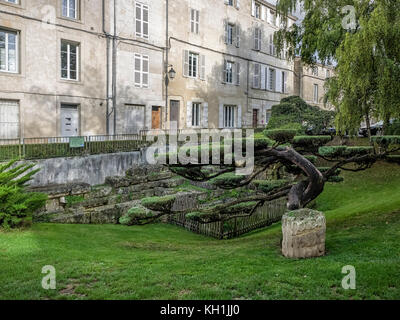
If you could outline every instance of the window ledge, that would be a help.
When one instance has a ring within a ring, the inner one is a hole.
[[[0,1],[0,5],[4,5],[12,7],[19,9],[25,9],[22,5],[21,3],[16,4],[8,2],[1,0]]]
[[[62,79],[62,78],[58,80],[59,82],[67,84],[82,85],[83,85],[83,81],[81,80],[74,80]]]
[[[23,77],[23,75],[21,73],[17,72],[16,72],[0,71],[0,76],[4,76],[19,77]]]

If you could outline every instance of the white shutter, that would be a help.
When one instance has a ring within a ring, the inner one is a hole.
[[[187,50],[183,50],[183,75],[186,77],[190,76],[189,75],[189,51]]]
[[[192,127],[192,103],[193,102],[189,101],[187,103],[187,115],[186,113],[187,126],[188,128]]]
[[[270,68],[268,67],[265,68],[266,76],[266,90],[271,90],[269,83],[270,79]]]
[[[143,17],[143,37],[145,38],[149,38],[149,8],[147,5],[143,5],[143,9],[142,13]]]
[[[224,2],[227,6],[229,4],[229,0],[224,0]]]
[[[226,83],[227,71],[227,60],[224,60],[223,69],[222,77],[223,76],[222,82],[225,83]]]
[[[266,8],[263,4],[261,7],[261,18],[264,22],[266,19]]]
[[[240,7],[240,0],[236,0],[236,9],[238,9],[239,11]]]
[[[252,0],[252,11],[251,15],[254,16],[255,16],[256,7],[255,0]]]
[[[235,27],[236,43],[236,47],[239,48],[240,46],[240,28],[238,24],[236,24]]]
[[[260,30],[256,27],[254,30],[254,48],[255,50],[259,50],[258,47],[258,30]]]
[[[200,78],[201,80],[205,80],[205,55],[200,55]]]
[[[219,104],[219,128],[223,128],[224,127],[223,114],[223,110],[224,106],[223,104]]]
[[[271,11],[268,7],[267,10],[267,22],[271,24],[272,24],[272,16]]]
[[[278,70],[275,71],[276,77],[276,91],[278,92],[282,92],[282,74],[281,70],[276,69]]]
[[[199,34],[199,23],[200,23],[199,19],[200,11],[198,10],[196,10],[196,24],[195,33],[198,34]]]
[[[141,87],[141,80],[142,62],[141,55],[137,54],[135,54],[134,57],[134,81],[135,87]]]
[[[236,85],[240,85],[240,71],[241,73],[240,67],[240,63],[238,62],[234,65],[236,65]]]
[[[147,88],[149,87],[149,56],[142,56],[142,87]]]
[[[253,87],[257,89],[260,88],[260,64],[255,63],[254,66],[254,72],[253,83]]]
[[[242,106],[240,105],[238,105],[237,114],[238,112],[237,119],[237,128],[241,128],[242,126]]]
[[[264,90],[266,89],[266,76],[265,71],[266,73],[266,69],[265,67],[261,67],[261,89]]]
[[[202,127],[204,128],[208,128],[208,103],[203,103],[202,116]]]
[[[224,21],[224,40],[225,44],[228,44],[228,23],[225,19]]]
[[[0,100],[0,139],[15,139],[19,138],[20,134],[19,107],[19,103],[15,101]]]
[[[288,91],[287,85],[288,83],[288,72],[284,72],[285,77],[284,82],[284,93],[287,93]]]

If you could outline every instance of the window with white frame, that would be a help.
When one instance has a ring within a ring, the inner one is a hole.
[[[270,34],[269,39],[269,53],[270,55],[274,55],[275,57],[276,53],[276,48],[274,42],[274,34]]]
[[[225,60],[224,73],[224,82],[232,84],[233,82],[234,62]]]
[[[314,94],[313,98],[315,103],[318,103],[319,99],[319,91],[318,84],[314,84]]]
[[[231,105],[225,105],[223,109],[223,124],[224,128],[234,128],[235,126],[235,111],[236,107]]]
[[[257,27],[254,30],[254,50],[260,51],[261,49],[261,39],[262,35],[261,28]]]
[[[18,61],[19,57],[18,40],[18,32],[0,29],[0,71],[6,72],[17,73],[18,71]]]
[[[326,78],[330,78],[331,74],[329,69],[327,69],[326,72]]]
[[[190,16],[191,24],[191,32],[197,34],[199,33],[199,17],[200,13],[199,10],[191,9],[191,18]]]
[[[234,0],[226,0],[225,3],[230,6],[234,6]]]
[[[134,77],[135,87],[142,88],[148,88],[149,84],[149,56],[145,55],[137,54],[135,54],[134,59]]]
[[[149,6],[138,2],[136,2],[136,36],[141,37],[147,39],[149,38]]]
[[[268,82],[268,89],[271,91],[275,91],[276,89],[276,70],[272,68],[269,69]]]
[[[313,67],[312,70],[312,75],[317,76],[318,76],[318,67]]]
[[[201,123],[200,119],[201,113],[201,103],[193,103],[192,106],[192,126],[195,127],[199,127]]]
[[[15,4],[19,4],[19,1],[17,0],[5,0],[3,1]]]
[[[258,3],[256,3],[255,6],[255,11],[254,13],[256,18],[260,19],[261,17],[261,5]]]
[[[62,40],[61,43],[61,78],[67,80],[79,80],[79,44],[70,41]]]
[[[267,110],[266,113],[266,117],[265,121],[267,121],[264,123],[268,124],[271,118],[271,111]]]
[[[20,137],[20,121],[19,106],[19,102],[17,101],[4,100],[0,99],[0,139],[16,139]]]
[[[62,16],[67,18],[74,19],[78,19],[78,10],[79,0],[62,0]]]
[[[189,52],[189,72],[188,76],[190,77],[197,78],[198,74],[198,70],[199,54],[191,52]]]
[[[229,24],[228,22],[227,27],[226,35],[227,43],[227,44],[232,45],[234,40],[233,41],[234,37],[234,32],[235,26],[233,24]]]

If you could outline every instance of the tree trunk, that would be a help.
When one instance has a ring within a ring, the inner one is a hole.
[[[282,219],[282,231],[283,235],[282,248],[282,254],[288,258],[304,258],[319,257],[325,255],[326,220],[323,213],[309,209],[299,209],[301,210],[292,211],[285,214]]]

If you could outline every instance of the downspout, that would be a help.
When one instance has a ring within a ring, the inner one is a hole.
[[[109,135],[110,133],[110,129],[109,118],[111,113],[110,112],[110,104],[109,102],[110,92],[109,88],[110,84],[110,69],[109,71],[110,65],[110,52],[109,54],[110,46],[110,39],[111,35],[106,31],[105,24],[105,0],[102,0],[102,30],[106,38],[106,134]]]
[[[169,81],[168,76],[169,56],[169,48],[170,50],[169,43],[169,0],[166,0],[166,41],[165,70],[165,78],[164,76],[165,84],[165,96],[166,94],[165,103],[165,113],[166,115],[165,124],[169,123],[168,118],[168,89]],[[167,129],[169,128],[164,128]]]
[[[116,80],[117,72],[116,74],[117,58],[117,33],[116,16],[117,18],[116,7],[117,7],[116,2],[118,0],[114,0],[114,23],[113,38],[113,42],[112,63],[112,95],[113,93],[112,99],[114,116],[113,123],[113,130],[114,136],[116,133],[117,116],[116,103]]]

